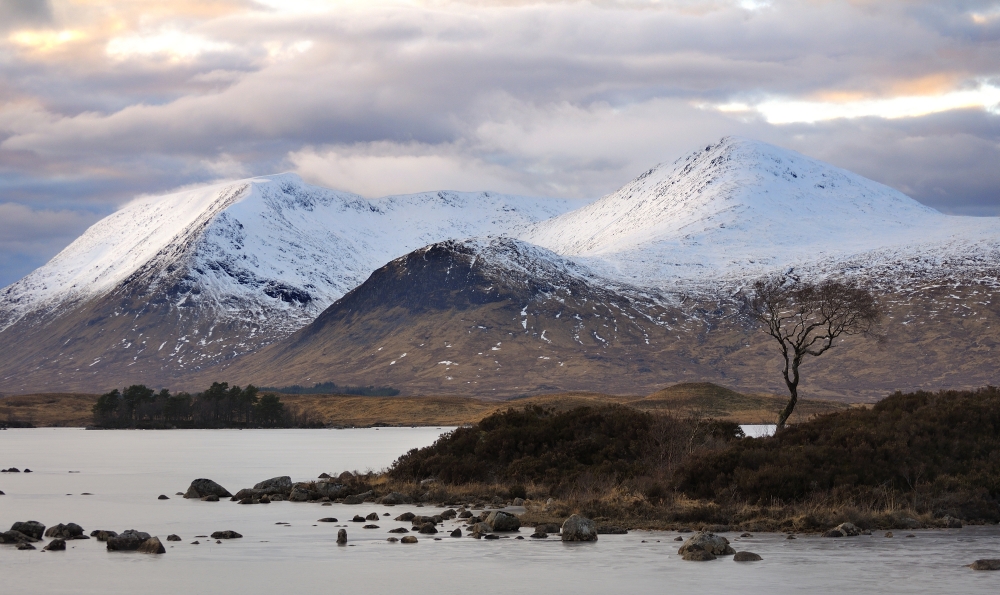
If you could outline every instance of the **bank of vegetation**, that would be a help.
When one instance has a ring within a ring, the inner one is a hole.
[[[534,407],[499,412],[470,427],[456,429],[428,447],[404,454],[384,475],[370,478],[371,485],[425,499],[448,500],[529,498],[527,521],[546,522],[577,512],[606,523],[635,527],[664,528],[683,526],[722,525],[749,530],[821,531],[847,520],[868,529],[953,525],[960,520],[967,523],[1000,522],[1000,389],[989,387],[973,391],[895,393],[873,406],[828,414],[794,425],[769,438],[744,438],[735,424],[651,414],[620,406],[586,407],[560,412]]]
[[[361,386],[339,385],[333,382],[315,383],[312,387],[295,385],[280,387],[262,387],[261,391],[295,395],[308,395],[312,394],[329,395],[335,394],[340,395],[371,396],[396,396],[400,394],[399,390],[391,387],[377,386]]]
[[[205,391],[193,394],[185,392],[171,393],[167,388],[157,391],[140,384],[113,390],[100,396],[92,409],[94,425],[103,428],[165,429],[170,428],[243,428],[314,427],[317,423],[298,415],[283,403],[278,395],[261,391],[253,385],[243,387],[215,382]]]

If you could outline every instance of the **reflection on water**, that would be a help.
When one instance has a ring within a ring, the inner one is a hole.
[[[1000,587],[1000,572],[975,572],[961,566],[981,557],[1000,558],[1000,531],[995,527],[913,532],[914,538],[876,536],[836,539],[805,536],[786,541],[783,535],[760,534],[744,539],[728,534],[736,549],[757,552],[763,562],[682,562],[676,553],[675,533],[633,532],[627,535],[602,535],[596,544],[564,544],[555,540],[485,540],[421,537],[417,545],[388,544],[386,530],[408,524],[389,520],[407,510],[431,514],[434,508],[331,505],[284,502],[249,506],[184,500],[174,495],[197,477],[211,477],[232,491],[272,476],[287,474],[298,480],[347,469],[382,468],[407,449],[431,443],[444,429],[383,428],[354,430],[95,432],[67,429],[11,430],[0,432],[0,467],[31,467],[35,474],[0,474],[0,524],[4,530],[17,520],[39,520],[47,525],[77,521],[87,530],[136,528],[162,537],[175,532],[185,540],[168,544],[163,556],[109,552],[96,540],[70,542],[67,552],[24,552],[0,545],[3,592],[60,593],[276,593],[288,591],[399,593],[666,593],[695,588],[709,593],[995,593]],[[379,529],[363,530],[360,523],[316,523],[321,516],[347,519],[372,512],[380,513]],[[200,545],[190,545],[196,536],[227,529],[239,531],[245,538],[219,544],[202,537]],[[334,540],[340,524],[346,524],[351,546],[338,548]]]
[[[771,436],[775,433],[776,428],[776,424],[750,424],[740,426],[746,436],[756,438]]]

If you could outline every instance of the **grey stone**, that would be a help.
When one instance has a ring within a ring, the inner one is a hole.
[[[418,543],[418,539],[414,536],[404,536],[400,541],[401,543],[406,544],[413,544]]]
[[[427,522],[420,526],[418,532],[422,534],[436,534],[438,531],[433,523]]]
[[[105,542],[111,537],[115,537],[119,534],[117,532],[109,530],[96,530],[91,532],[90,536],[96,538],[98,541]]]
[[[365,518],[365,520],[379,520],[380,517],[379,517],[378,513],[374,512],[373,513],[369,513]]]
[[[227,498],[232,497],[232,494],[222,486],[212,480],[203,478],[193,480],[183,498],[191,498],[200,499],[212,495],[221,498],[225,497]]]
[[[850,537],[857,536],[861,534],[861,529],[852,523],[848,522],[844,522],[837,526],[836,529],[840,530],[844,535]]]
[[[83,528],[74,523],[62,524],[60,523],[47,529],[44,534],[45,537],[65,539],[73,539],[84,534]]]
[[[168,500],[169,498],[169,497],[163,494],[162,494],[157,497],[158,500]]]
[[[598,536],[594,522],[591,520],[576,514],[569,516],[563,524],[561,528],[561,539],[565,542],[581,542],[598,541]]]
[[[494,511],[489,514],[485,521],[490,527],[492,531],[505,532],[517,531],[520,527],[520,519],[515,515],[501,511]]]
[[[345,545],[347,542],[347,533],[345,529],[339,529],[337,536],[337,545]]]
[[[45,526],[39,522],[30,520],[23,522],[16,522],[12,525],[10,530],[19,532],[37,539],[41,539],[45,531]]]
[[[36,548],[32,545],[26,542],[22,542],[18,544],[16,549],[21,550],[35,550]]]
[[[746,562],[761,561],[762,557],[755,553],[746,551],[742,551],[735,554],[733,560],[737,562]]]
[[[1000,570],[1000,559],[980,559],[967,566],[974,570],[978,570],[995,571]]]
[[[823,533],[822,537],[833,538],[838,538],[845,537],[845,533],[839,529],[835,528],[827,531]]]
[[[121,534],[107,539],[107,549],[110,551],[136,551],[146,541],[150,538],[150,534],[134,530],[126,530]]]
[[[704,550],[691,550],[683,553],[682,559],[688,561],[709,561],[717,559],[715,555],[708,551]]]
[[[702,550],[717,556],[724,555],[733,555],[735,552],[725,537],[706,532],[699,532],[694,534],[686,540],[678,550],[678,554],[683,555],[687,553]]]
[[[48,543],[43,549],[43,551],[66,551],[66,543],[64,539],[58,538]]]
[[[163,554],[167,552],[158,537],[152,537],[142,543],[137,550],[139,553],[154,554]]]
[[[229,530],[223,531],[218,531],[211,534],[211,538],[216,539],[233,539],[242,538],[242,535],[235,531]]]
[[[416,515],[411,512],[406,512],[393,519],[399,521],[410,521],[414,519]]]
[[[175,534],[172,534],[167,537],[167,541],[182,541],[182,540],[179,536]]]

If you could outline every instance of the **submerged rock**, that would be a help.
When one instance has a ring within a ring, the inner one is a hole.
[[[536,539],[547,539],[549,535],[548,534],[544,532],[539,532],[537,531],[530,535],[531,538]]]
[[[709,561],[717,559],[715,555],[708,551],[704,550],[691,550],[683,553],[682,559],[688,561]]]
[[[11,530],[6,532],[0,532],[0,544],[15,544],[37,542],[39,540],[29,535],[16,531]]]
[[[66,544],[64,539],[58,538],[48,543],[43,549],[43,551],[66,551]]]
[[[399,521],[410,521],[414,519],[416,515],[411,512],[406,512],[393,519]],[[471,517],[471,512],[470,515]]]
[[[200,498],[201,501],[212,502],[218,502],[220,501],[220,497],[216,495],[212,494],[208,495]]]
[[[90,533],[90,536],[96,538],[98,541],[105,542],[111,537],[115,537],[119,534],[117,532],[109,530],[95,530]]]
[[[374,512],[368,514],[365,518],[365,520],[371,520],[369,521],[379,520],[380,517],[379,517],[378,513]]]
[[[208,496],[214,496],[217,498],[227,497],[226,498],[232,497],[232,494],[222,486],[212,480],[204,478],[200,478],[192,481],[192,482],[183,498],[194,499],[203,499]]]
[[[169,497],[163,494],[162,494],[157,497],[158,500],[168,500],[169,498]]]
[[[317,523],[318,522],[333,523],[338,522],[338,519],[333,517],[326,517],[324,518],[318,519]]]
[[[414,536],[406,536],[401,539],[401,543],[408,544],[413,544],[418,543],[418,539]]]
[[[347,533],[345,529],[339,529],[337,536],[337,544],[342,545],[347,544]]]
[[[16,549],[19,550],[35,550],[36,548],[32,545],[31,544],[26,542],[23,542],[18,544]]]
[[[707,532],[698,532],[688,538],[678,550],[678,554],[684,555],[690,552],[701,551],[705,551],[716,556],[725,555],[732,555],[736,553],[730,545],[726,538]]]
[[[761,561],[762,557],[755,553],[746,551],[742,551],[735,554],[733,560],[737,562],[746,562]]]
[[[576,514],[572,514],[563,524],[561,530],[561,539],[565,542],[581,542],[598,541],[598,536],[594,522],[591,520]]]
[[[146,541],[150,539],[150,534],[130,529],[125,531],[121,534],[107,539],[107,549],[110,551],[136,551]]]
[[[44,534],[45,537],[65,539],[74,539],[78,537],[83,536],[84,532],[83,528],[74,523],[62,524],[60,523],[47,529]]]
[[[1000,559],[980,559],[967,566],[974,570],[978,570],[995,571],[1000,570]]]
[[[154,554],[163,554],[167,552],[158,537],[152,537],[142,543],[137,550],[139,553]]]
[[[407,533],[410,531],[404,527],[401,527],[387,531],[390,533]]]
[[[491,530],[495,531],[504,532],[517,531],[520,527],[520,519],[515,515],[501,511],[493,511],[485,520],[486,524],[490,526]]]
[[[242,535],[235,531],[229,530],[223,531],[218,531],[211,534],[211,538],[216,539],[235,539],[242,538]]]
[[[182,540],[179,536],[175,534],[172,534],[167,537],[167,541],[182,541]]]
[[[452,537],[462,537],[462,532],[460,528],[457,528],[449,534]]]
[[[394,505],[407,504],[410,502],[410,498],[398,492],[392,492],[384,496],[378,501],[384,505]]]
[[[422,534],[436,534],[438,531],[435,526],[433,522],[427,522],[420,526],[418,532]]]

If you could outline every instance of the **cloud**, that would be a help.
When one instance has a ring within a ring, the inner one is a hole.
[[[1000,85],[1000,3],[983,1],[835,0],[820,2],[717,0],[550,0],[264,1],[214,0],[149,3],[54,0],[50,3],[0,2],[0,148],[0,200],[27,205],[33,213],[106,212],[135,196],[202,182],[294,169],[313,182],[372,195],[439,189],[483,189],[539,195],[592,198],[611,191],[649,167],[726,134],[742,134],[793,148],[891,185],[946,212],[992,214],[1000,209],[996,91]]]
[[[10,203],[0,203],[0,287],[5,287],[41,265],[100,218],[98,214],[68,210],[35,210],[20,204]]]

